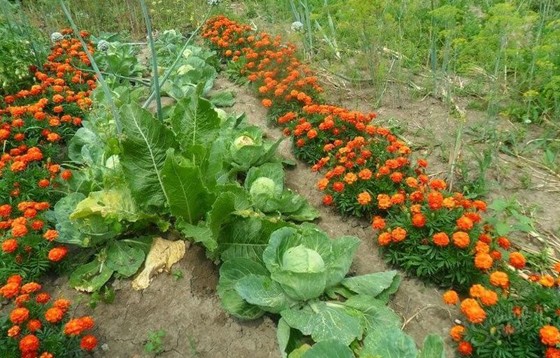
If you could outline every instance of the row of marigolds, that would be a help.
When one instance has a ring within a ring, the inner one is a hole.
[[[460,193],[448,192],[446,181],[426,175],[427,162],[422,159],[412,161],[410,149],[389,130],[375,125],[373,113],[368,114],[322,103],[321,89],[311,71],[295,57],[296,48],[264,32],[256,33],[250,26],[238,24],[221,15],[208,21],[203,34],[215,49],[254,86],[275,122],[283,128],[284,134],[293,136],[294,153],[297,157],[313,165],[311,169],[325,174],[316,186],[324,192],[323,203],[334,207],[344,215],[352,215],[370,219],[386,260],[423,279],[445,287],[452,287],[465,297],[460,304],[465,321],[451,329],[451,336],[458,344],[459,354],[481,357],[560,357],[560,333],[556,327],[560,327],[560,296],[558,292],[558,270],[531,275],[529,280],[522,279],[515,271],[527,268],[522,253],[512,252],[508,238],[497,236],[490,225],[485,224],[483,216],[487,204],[480,200],[470,200]],[[453,290],[443,296],[448,304],[459,304],[459,295]]]
[[[0,356],[8,358],[15,357],[39,357],[43,358],[79,356],[80,352],[94,350],[98,340],[92,335],[84,333],[93,328],[94,324],[92,317],[72,318],[69,313],[70,301],[63,299],[53,299],[36,280],[56,263],[64,259],[68,251],[67,247],[57,244],[58,232],[53,228],[55,223],[49,220],[49,210],[64,193],[64,183],[72,177],[72,171],[62,169],[60,164],[64,159],[64,146],[81,123],[82,117],[91,104],[89,95],[96,82],[94,77],[75,68],[90,65],[77,37],[73,39],[71,30],[64,30],[55,44],[42,69],[29,69],[35,73],[36,84],[13,95],[0,97],[0,138],[3,150],[0,159],[0,295],[2,302],[0,317]],[[85,39],[89,35],[83,32],[79,35]]]

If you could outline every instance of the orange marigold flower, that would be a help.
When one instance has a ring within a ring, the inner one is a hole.
[[[39,348],[40,342],[38,338],[34,335],[30,334],[25,336],[20,340],[19,345],[20,350],[22,353],[33,352],[37,351]]]
[[[17,240],[13,239],[8,239],[3,242],[2,243],[1,248],[2,246],[2,251],[6,253],[12,253],[17,249],[18,245],[18,244]]]
[[[51,262],[57,262],[61,260],[65,257],[68,252],[68,249],[64,246],[61,246],[50,249],[48,257]]]
[[[18,283],[16,282],[8,282],[8,283],[0,288],[0,295],[8,299],[16,297],[19,293],[19,289],[20,287]]]
[[[500,271],[494,271],[490,276],[490,282],[493,286],[498,287],[507,288],[509,285],[509,279],[508,275],[504,272]]]
[[[386,194],[379,194],[377,197],[378,204],[378,208],[381,209],[387,209],[392,206],[391,202],[391,198]]]
[[[393,181],[395,183],[400,183],[403,179],[403,174],[400,172],[393,172],[390,176],[391,181]]]
[[[428,204],[430,208],[430,209],[435,210],[439,209],[442,207],[443,201],[443,195],[439,192],[433,191],[428,194]]]
[[[429,186],[434,190],[442,190],[446,188],[446,182],[442,179],[441,179],[437,178],[439,179],[434,179],[429,182]]]
[[[475,267],[481,270],[487,270],[491,268],[493,264],[493,260],[491,256],[489,254],[485,253],[477,253],[474,259]]]
[[[497,261],[501,260],[502,256],[501,252],[497,250],[492,250],[490,253],[491,257],[496,261]]]
[[[475,252],[479,254],[484,253],[488,254],[490,251],[490,246],[486,243],[482,241],[477,241],[475,245]]]
[[[359,204],[364,206],[369,204],[372,200],[371,196],[368,192],[364,191],[359,194],[358,195],[357,199]]]
[[[518,269],[522,269],[526,265],[526,261],[524,257],[521,253],[517,252],[511,252],[509,256],[509,263],[514,267]]]
[[[371,179],[372,175],[372,171],[366,168],[367,169],[363,169],[358,173],[358,177],[363,180],[367,180]]]
[[[83,350],[89,351],[93,351],[97,345],[99,343],[98,342],[95,336],[91,335],[86,335],[81,339],[80,346]]]
[[[53,241],[57,239],[58,237],[58,231],[53,229],[50,229],[46,231],[43,236],[47,241]]]
[[[64,334],[71,336],[76,336],[80,335],[83,331],[84,329],[81,322],[81,319],[75,318],[76,319],[72,319],[65,324],[64,329]]]
[[[449,334],[453,340],[457,342],[461,341],[463,336],[464,336],[465,331],[465,327],[461,325],[454,325],[450,330]]]
[[[553,269],[555,272],[560,273],[560,262],[558,262],[554,264]]]
[[[406,230],[400,227],[397,227],[391,231],[391,236],[393,241],[397,242],[401,242],[402,241],[406,238],[406,234],[407,234]]]
[[[468,217],[464,215],[457,219],[456,222],[457,226],[460,230],[467,231],[472,229],[473,227],[473,221]]]
[[[473,348],[471,344],[469,342],[465,341],[461,341],[458,345],[457,349],[460,354],[466,356],[468,356],[472,354]]]
[[[21,288],[21,292],[25,294],[27,294],[39,291],[43,287],[39,284],[34,282],[29,282],[31,283],[24,284]]]
[[[466,248],[468,247],[470,243],[470,239],[468,234],[467,233],[462,231],[458,231],[458,232],[453,233],[452,238],[454,245],[460,248]]]
[[[391,199],[390,199],[392,204],[395,205],[403,204],[404,203],[406,198],[404,194],[400,193],[396,193],[392,195]]]
[[[29,310],[26,308],[22,307],[18,307],[13,310],[10,314],[10,321],[15,324],[20,324],[26,321],[29,317]]]
[[[498,301],[498,296],[496,292],[492,290],[485,289],[480,297],[480,300],[484,306],[491,306],[495,305]]]
[[[479,304],[476,300],[471,298],[466,298],[461,304],[461,311],[467,318],[471,323],[480,323],[484,321],[486,317],[486,312],[481,308]]]
[[[372,227],[373,229],[382,230],[385,228],[386,224],[384,219],[380,216],[374,216],[372,222]]]
[[[554,348],[552,347],[548,347],[545,353],[545,358],[560,358],[560,349]]]
[[[54,358],[54,355],[48,352],[44,352],[38,357],[41,358]]]
[[[482,285],[478,284],[473,284],[469,290],[469,295],[473,298],[477,298],[481,297],[485,289]]]
[[[446,291],[443,295],[443,300],[446,304],[450,305],[454,305],[458,303],[459,301],[459,297],[456,291],[452,290],[448,290],[450,291]]]
[[[331,205],[333,202],[333,197],[330,195],[325,195],[323,198],[322,203],[327,206]]]
[[[419,228],[424,227],[426,223],[426,219],[424,215],[420,213],[415,213],[412,217],[412,225]]]
[[[26,226],[25,225],[17,224],[12,226],[12,235],[15,237],[21,237],[25,236],[28,232],[28,230]]]
[[[263,106],[268,108],[272,106],[272,101],[269,99],[263,99],[261,102]]]
[[[93,328],[94,326],[94,321],[92,317],[90,316],[84,316],[80,318],[80,321],[84,330],[89,330]]]
[[[450,240],[447,234],[443,232],[441,232],[433,235],[433,241],[435,245],[440,247],[444,247],[448,245]]]
[[[58,299],[53,303],[53,307],[55,307],[60,308],[63,312],[67,312],[71,305],[70,301],[65,299]]]
[[[63,317],[65,312],[61,309],[57,307],[50,307],[45,313],[45,319],[49,322],[55,324],[61,321]]]
[[[7,333],[8,337],[12,337],[10,338],[16,337],[20,334],[21,330],[20,326],[16,325],[15,325],[8,329]]]
[[[512,310],[512,312],[516,317],[520,317],[522,315],[522,311],[523,311],[522,307],[518,306],[514,306]]]
[[[545,274],[544,276],[543,274],[539,280],[539,282],[540,284],[545,287],[553,287],[555,282],[554,278],[550,275],[549,274]]]
[[[392,237],[390,233],[386,232],[382,232],[384,233],[380,233],[377,240],[379,245],[382,246],[387,246],[392,241]]]
[[[544,325],[539,331],[540,336],[541,340],[542,343],[549,346],[555,346],[560,343],[560,331],[556,327],[549,325]]]
[[[351,172],[350,172],[345,175],[344,180],[347,184],[351,185],[356,182],[358,178],[356,174]]]

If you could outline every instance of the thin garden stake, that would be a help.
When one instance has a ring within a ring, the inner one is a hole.
[[[178,63],[183,53],[187,48],[194,37],[200,30],[210,15],[211,11],[208,11],[201,23],[190,36],[170,67],[166,70],[160,84],[160,88],[163,86],[169,77],[172,71]],[[156,96],[156,92],[154,90],[150,95],[141,108],[147,108]]]
[[[157,61],[157,55],[155,49],[154,41],[152,33],[152,28],[147,6],[144,0],[139,0],[142,10],[143,15],[145,22],[150,50],[152,57],[152,69],[153,79],[154,93],[156,97],[156,104],[157,116],[160,121],[163,121],[160,91],[158,70]]]
[[[111,92],[102,75],[97,65],[95,60],[90,52],[87,47],[87,45],[80,35],[79,30],[74,22],[70,13],[63,0],[59,0],[62,9],[69,22],[72,29],[77,36],[97,76],[97,79],[100,83],[106,96],[112,111],[115,121],[117,134],[119,137],[122,132],[120,117],[114,102],[112,96]]]

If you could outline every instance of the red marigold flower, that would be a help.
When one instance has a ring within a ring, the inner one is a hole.
[[[540,336],[541,340],[542,343],[549,346],[555,346],[560,343],[560,331],[556,327],[549,325],[544,325],[539,331]]]
[[[507,250],[509,249],[511,245],[509,240],[507,238],[503,237],[499,237],[497,240],[498,245],[504,249]]]
[[[49,294],[45,292],[41,292],[43,293],[39,293],[36,297],[36,302],[40,304],[46,304],[50,299],[51,298]]]
[[[330,195],[325,195],[323,198],[322,203],[327,206],[330,206],[333,202],[333,197]]]
[[[34,319],[32,320],[30,320],[27,325],[27,329],[32,333],[42,328],[42,325],[40,320]]]
[[[466,356],[468,356],[472,354],[473,348],[471,344],[469,342],[465,341],[461,341],[458,345],[457,349],[460,354]]]
[[[444,247],[448,245],[450,240],[447,234],[443,232],[438,233],[434,234],[432,238],[435,245],[440,247]]]
[[[560,349],[551,347],[548,347],[545,353],[545,358],[560,358]]]
[[[97,345],[99,343],[98,342],[95,336],[91,335],[86,335],[81,339],[80,346],[83,350],[89,351],[93,351]]]
[[[517,252],[512,252],[509,256],[509,263],[514,267],[518,269],[522,269],[526,265],[526,261],[524,257],[521,253]]]
[[[25,336],[20,340],[19,345],[20,350],[22,353],[33,352],[37,351],[39,348],[40,342],[38,338],[34,335],[30,334]]]
[[[459,297],[456,291],[452,290],[448,290],[450,291],[446,291],[443,295],[443,300],[446,304],[450,305],[454,305],[458,303],[459,301]]]
[[[344,183],[338,181],[333,183],[333,190],[337,192],[342,192],[344,189]]]
[[[26,308],[22,307],[18,307],[18,308],[13,309],[11,313],[10,314],[10,321],[15,324],[20,324],[26,321],[29,317],[29,310]]]

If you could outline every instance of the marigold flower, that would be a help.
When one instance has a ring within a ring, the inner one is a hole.
[[[485,289],[480,297],[480,300],[484,306],[491,306],[495,305],[498,301],[498,296],[496,292],[492,290]]]
[[[91,335],[87,335],[81,338],[80,347],[84,350],[89,351],[93,351],[97,345],[99,343],[98,342],[95,336]]]
[[[497,261],[501,260],[502,256],[501,252],[497,250],[492,250],[490,253],[491,257],[496,261]]]
[[[73,319],[72,319],[65,324],[64,329],[64,334],[71,336],[76,336],[80,335],[83,331],[84,329],[82,325],[81,320],[77,318]]]
[[[426,219],[424,215],[420,213],[415,213],[412,217],[412,225],[419,228],[424,227],[426,223]]]
[[[382,230],[385,228],[386,224],[384,219],[380,216],[374,216],[372,222],[372,228],[378,230]]]
[[[469,290],[469,295],[473,298],[477,298],[481,297],[485,289],[482,285],[478,284],[473,284]]]
[[[459,229],[464,231],[468,231],[472,229],[473,227],[473,221],[468,217],[464,215],[458,219],[456,220],[456,224]]]
[[[435,245],[440,247],[444,247],[448,245],[450,240],[447,234],[443,232],[438,233],[434,234],[432,238]]]
[[[18,307],[14,309],[13,309],[11,313],[10,314],[10,321],[15,324],[20,324],[26,321],[29,317],[29,310],[26,308],[22,307]]]
[[[400,172],[393,172],[390,176],[391,181],[393,181],[395,183],[400,183],[403,179],[403,174]]]
[[[61,309],[57,307],[50,307],[45,313],[45,319],[49,322],[53,324],[55,324],[61,321],[63,317],[65,312]]]
[[[61,246],[60,247],[56,247],[51,249],[48,254],[48,259],[53,262],[58,262],[62,260],[66,255],[68,251],[67,247]]]
[[[358,194],[357,199],[358,203],[363,206],[368,205],[372,200],[371,195],[367,192],[365,191]]]
[[[20,351],[23,353],[34,352],[38,350],[39,348],[40,342],[38,338],[34,335],[30,334],[25,336],[20,340],[19,345]]]
[[[388,209],[390,206],[391,208],[391,198],[386,194],[379,194],[377,197],[378,204],[378,208],[381,209]]]
[[[454,245],[458,247],[463,249],[468,247],[470,243],[470,239],[468,234],[467,233],[462,231],[458,231],[458,232],[453,233],[452,238]]]
[[[92,317],[90,316],[84,316],[80,318],[79,318],[81,323],[84,330],[89,330],[93,328],[94,326],[94,321]]]
[[[16,325],[15,325],[8,329],[7,334],[10,338],[16,337],[20,334],[21,330],[20,326]]]
[[[518,306],[514,306],[512,309],[512,313],[517,317],[520,317],[522,315],[522,311],[523,311],[522,307]]]
[[[48,302],[50,299],[51,298],[49,294],[45,292],[41,292],[43,293],[39,293],[36,297],[36,302],[40,304],[44,304]]]
[[[540,336],[541,340],[542,343],[549,346],[555,346],[560,343],[560,331],[556,327],[549,325],[544,325],[539,331]]]
[[[400,227],[397,227],[391,231],[391,236],[393,241],[397,242],[401,242],[402,241],[406,238],[406,234],[407,234],[406,230]]]
[[[13,253],[18,248],[18,244],[17,240],[13,239],[8,239],[3,242],[2,243],[1,248],[2,246],[2,251],[6,253]]]
[[[504,249],[507,250],[510,248],[511,244],[509,240],[507,238],[503,237],[499,237],[497,240],[498,245]]]
[[[442,207],[443,201],[443,196],[440,192],[434,191],[433,191],[428,194],[428,204],[430,208],[430,209],[435,210],[439,209]]]
[[[54,355],[48,352],[44,352],[38,357],[41,358],[54,358]]]
[[[20,287],[18,283],[16,282],[8,282],[8,283],[0,288],[0,295],[8,299],[16,297],[19,293],[19,289]]]
[[[30,320],[27,325],[27,329],[32,333],[42,328],[42,322],[36,319],[32,319],[34,320]]]
[[[457,349],[460,354],[466,356],[468,356],[472,354],[473,348],[471,344],[469,342],[465,341],[461,341],[458,345]]]
[[[43,287],[39,284],[34,282],[29,282],[31,283],[24,284],[21,288],[21,293],[27,294],[39,291]]]
[[[44,233],[43,238],[44,238],[48,241],[53,241],[57,239],[59,234],[58,235],[58,231],[53,229],[49,229]]]
[[[390,233],[386,232],[382,232],[384,233],[380,233],[377,240],[379,245],[382,246],[387,246],[392,241],[392,237]]]
[[[351,172],[350,172],[345,175],[344,180],[347,184],[351,185],[355,183],[356,182],[358,178],[356,174]]]
[[[70,301],[65,299],[58,299],[53,303],[53,307],[55,307],[60,308],[63,312],[67,312],[71,305]]]
[[[551,347],[548,347],[545,353],[545,358],[560,358],[560,349]]]
[[[547,287],[553,287],[555,282],[554,278],[550,275],[549,274],[545,274],[540,277],[539,282],[542,286]]]
[[[12,235],[15,237],[22,237],[26,235],[27,235],[28,231],[27,227],[24,225],[17,224],[12,227]]]
[[[490,246],[486,243],[482,241],[477,241],[475,245],[475,252],[478,254],[488,254],[490,251]]]
[[[459,301],[459,297],[456,291],[452,290],[448,290],[450,291],[446,291],[443,295],[443,300],[446,304],[450,305],[454,305],[458,303]]]
[[[509,256],[509,263],[514,267],[518,269],[522,269],[526,265],[526,261],[524,257],[521,253],[517,252],[511,252]]]
[[[449,334],[453,340],[457,342],[461,341],[463,336],[464,336],[465,331],[465,327],[461,325],[454,325],[450,330]]]
[[[489,254],[485,253],[477,253],[474,259],[475,267],[481,270],[486,270],[491,268],[493,264],[493,260],[491,256]]]
[[[396,193],[392,195],[390,200],[392,205],[399,205],[404,203],[406,198],[404,194],[400,193]]]
[[[322,201],[323,205],[330,206],[333,202],[333,197],[330,195],[326,195],[324,196]]]
[[[430,188],[431,188],[434,190],[441,190],[445,189],[447,185],[445,181],[442,179],[437,178],[432,180],[429,183]]]
[[[338,182],[334,182],[332,188],[333,186],[333,190],[337,192],[342,192],[344,189],[344,183],[337,181]]]
[[[272,101],[270,99],[266,99],[266,98],[261,101],[261,102],[264,107],[268,108],[272,106]]]
[[[461,304],[461,311],[467,318],[471,323],[479,323],[483,322],[486,318],[486,312],[481,308],[479,304],[476,300],[471,298],[466,298],[468,299],[463,300]]]
[[[493,286],[498,287],[507,288],[509,285],[509,278],[507,274],[501,271],[496,271],[490,274],[490,282]]]
[[[373,175],[371,171],[371,170],[367,169],[363,169],[358,173],[358,177],[363,180],[367,180],[371,179],[372,175]]]

